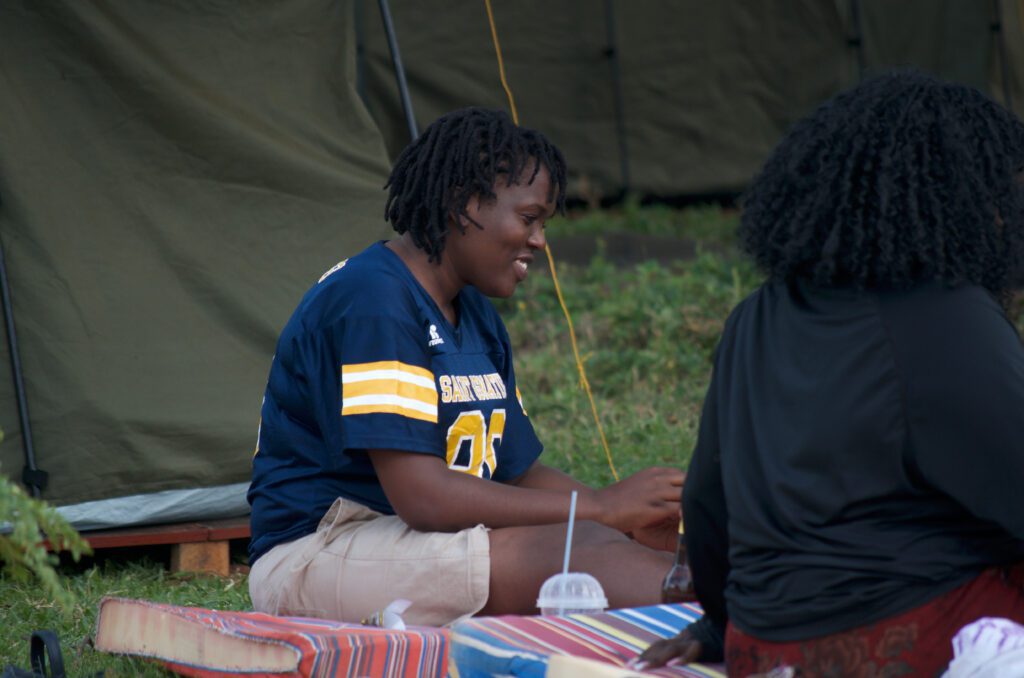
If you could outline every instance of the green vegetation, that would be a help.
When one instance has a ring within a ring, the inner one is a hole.
[[[36,585],[0,580],[0,619],[5,620],[0,635],[0,669],[10,663],[28,669],[29,637],[34,630],[45,628],[53,629],[60,637],[68,676],[88,676],[105,669],[107,678],[138,676],[166,676],[171,674],[160,666],[147,660],[110,655],[93,650],[89,640],[94,633],[99,600],[105,596],[129,597],[199,607],[242,610],[251,608],[245,575],[235,575],[227,579],[212,576],[178,575],[167,574],[162,564],[145,559],[137,561],[112,562],[86,569],[69,569],[63,579],[69,593],[75,600],[72,606],[62,609]]]
[[[751,265],[719,255],[705,253],[669,269],[652,263],[618,270],[600,257],[584,268],[559,266],[564,297],[573,319],[582,358],[615,464],[622,477],[652,464],[686,465],[694,442],[702,399],[710,372],[710,357],[730,309],[752,289],[758,279]],[[517,377],[526,408],[546,448],[546,460],[589,483],[600,485],[613,480],[578,374],[564,318],[550,276],[533,275],[527,280],[525,293],[503,303],[502,311],[517,350]]]
[[[625,198],[621,206],[604,210],[575,210],[566,217],[553,219],[548,225],[550,236],[583,234],[596,235],[617,231],[648,235],[671,236],[692,239],[707,245],[731,245],[733,241],[739,213],[733,209],[723,209],[717,205],[702,205],[681,209],[659,204],[643,205],[635,195]]]
[[[550,224],[548,233],[554,240],[560,232],[581,235],[618,231],[687,238],[698,241],[697,257],[665,266],[652,263],[618,269],[601,255],[586,266],[558,265],[559,280],[576,329],[580,349],[615,464],[622,477],[651,464],[686,466],[694,441],[701,404],[710,371],[710,357],[728,312],[759,280],[752,266],[733,253],[731,238],[736,216],[711,207],[679,211],[660,206],[642,207],[633,200],[619,209],[581,214]],[[108,656],[88,648],[99,601],[105,594],[219,609],[249,609],[246,576],[227,578],[168,575],[160,562],[118,559],[98,565],[65,565],[63,582],[75,600],[64,610],[44,587],[3,576],[0,581],[0,668],[9,663],[28,666],[28,638],[33,629],[52,628],[60,635],[70,675],[86,675],[105,668],[108,676],[166,675],[157,665],[145,661]],[[546,461],[598,486],[612,479],[577,372],[566,324],[545,262],[538,259],[528,280],[513,298],[499,304],[516,349],[517,375],[526,408],[547,449]]]
[[[65,608],[72,603],[73,599],[61,584],[54,567],[58,562],[57,556],[48,552],[38,538],[40,531],[46,534],[56,550],[69,552],[76,562],[83,553],[91,553],[90,548],[52,506],[30,497],[6,476],[0,476],[0,524],[10,524],[9,533],[0,533],[0,561],[4,577],[17,582],[37,582],[46,595]]]

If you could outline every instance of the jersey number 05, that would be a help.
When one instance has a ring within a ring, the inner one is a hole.
[[[506,417],[504,409],[494,409],[491,413],[489,422],[485,421],[484,414],[479,410],[461,412],[448,431],[446,459],[449,469],[463,472],[483,478],[490,478],[497,469],[497,451],[502,438]]]

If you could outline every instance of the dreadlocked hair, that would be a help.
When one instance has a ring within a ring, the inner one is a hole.
[[[773,280],[807,279],[826,287],[852,286],[859,289],[906,288],[925,280],[979,284],[1005,303],[1023,247],[1024,191],[1019,175],[1024,165],[1024,127],[1016,117],[975,89],[938,80],[916,72],[896,72],[873,79],[831,99],[795,126],[774,151],[744,197],[740,233],[743,248]]]
[[[428,254],[431,261],[439,262],[451,222],[464,231],[462,216],[482,229],[465,211],[470,198],[477,197],[484,202],[496,199],[494,188],[500,176],[507,185],[523,182],[531,185],[542,167],[546,168],[551,179],[548,200],[554,200],[558,211],[564,212],[566,181],[566,167],[562,153],[539,132],[515,125],[504,111],[470,107],[446,114],[427,127],[421,136],[405,148],[397,160],[385,188],[389,189],[384,215],[398,234],[411,233],[414,243]]]

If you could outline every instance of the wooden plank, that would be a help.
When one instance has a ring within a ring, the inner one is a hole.
[[[211,541],[217,541],[235,539],[246,539],[251,536],[250,521],[249,516],[244,517],[204,522],[204,524],[208,529],[208,539]]]
[[[200,542],[208,541],[209,528],[197,523],[178,524],[127,528],[82,533],[82,537],[90,544],[94,550],[107,548]]]
[[[121,528],[80,533],[94,550],[109,548],[196,543],[248,538],[250,534],[249,516],[244,517],[207,521]],[[47,541],[46,547],[51,548]]]
[[[195,543],[174,544],[171,548],[171,572],[196,572],[214,574],[224,577],[228,577],[230,564],[229,541],[210,541]]]

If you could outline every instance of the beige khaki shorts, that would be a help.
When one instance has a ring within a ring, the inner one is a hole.
[[[490,559],[487,529],[481,525],[454,533],[416,532],[396,516],[386,516],[342,497],[334,502],[313,534],[276,546],[256,560],[249,577],[250,594],[255,610],[268,613],[359,622],[398,598],[406,598],[413,604],[401,617],[408,624],[438,626],[449,624],[477,613],[488,600]]]

